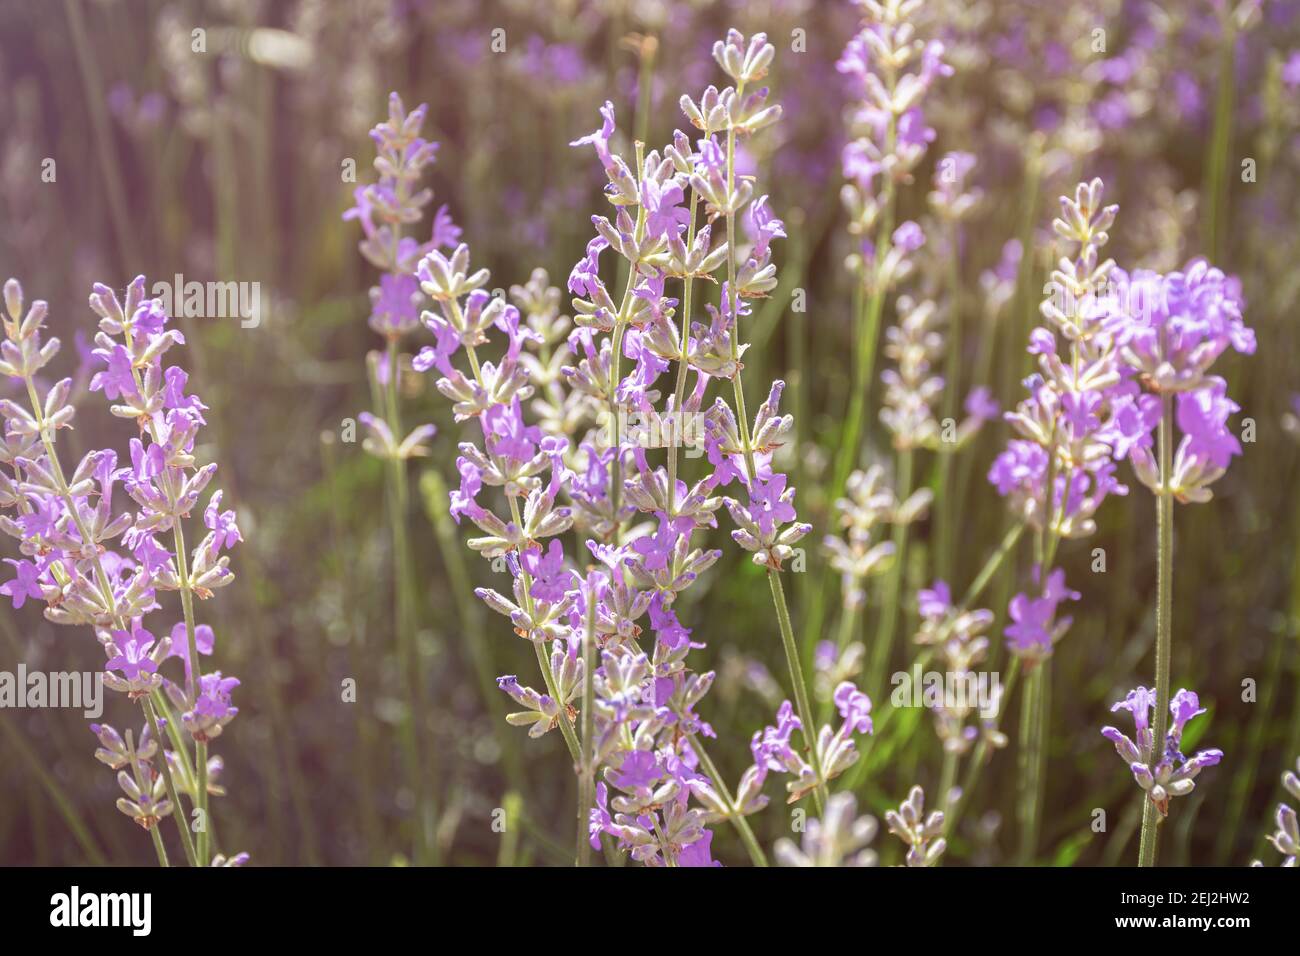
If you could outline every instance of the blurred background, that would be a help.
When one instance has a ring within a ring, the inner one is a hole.
[[[385,117],[388,91],[430,107],[424,135],[442,144],[429,182],[498,288],[522,283],[540,266],[561,289],[605,205],[599,165],[569,142],[597,127],[603,101],[614,101],[624,151],[633,136],[660,147],[685,123],[676,101],[723,79],[708,51],[728,27],[768,33],[778,51],[769,81],[786,117],[741,155],[790,233],[777,252],[780,285],[746,329],[751,409],[783,377],[798,439],[783,449],[809,535],[805,571],[789,575],[795,628],[808,658],[839,621],[839,581],[818,541],[834,527],[827,490],[851,382],[852,296],[844,259],[854,249],[839,202],[847,88],[834,65],[860,20],[852,3],[805,0],[556,0],[550,3],[443,0],[155,2],[151,0],[0,0],[0,271],[51,304],[50,331],[65,342],[59,374],[76,375],[79,412],[69,451],[125,444],[132,431],[85,391],[92,281],[123,288],[131,278],[259,282],[262,321],[184,319],[191,387],[210,407],[200,459],[216,461],[247,542],[233,559],[238,581],[198,610],[216,632],[218,665],[241,678],[238,719],[219,742],[228,794],[214,803],[221,851],[249,850],[255,864],[386,864],[410,861],[414,795],[401,772],[394,728],[407,717],[392,623],[392,572],[381,463],[344,438],[344,422],[370,406],[365,355],[383,345],[366,324],[375,272],[358,254],[347,160],[361,184],[374,179],[369,128]],[[1242,864],[1274,853],[1263,845],[1282,772],[1300,752],[1300,533],[1297,322],[1300,190],[1300,3],[1114,0],[1052,4],[1004,0],[927,0],[919,35],[944,40],[954,72],[927,97],[926,117],[938,132],[913,186],[902,190],[899,218],[923,218],[933,163],[950,149],[975,153],[983,201],[965,225],[957,262],[964,297],[957,389],[987,383],[1006,408],[1018,399],[1045,275],[1056,196],[1097,175],[1121,210],[1106,251],[1126,268],[1173,269],[1200,253],[1241,278],[1259,354],[1219,363],[1256,435],[1207,506],[1177,508],[1173,686],[1197,688],[1211,715],[1193,728],[1228,755],[1183,802],[1164,837],[1163,863]],[[531,673],[532,650],[469,593],[501,577],[465,547],[444,506],[461,431],[427,375],[402,379],[408,420],[438,423],[431,457],[413,465],[410,531],[420,587],[418,647],[429,709],[416,717],[435,789],[437,860],[457,864],[570,863],[574,777],[557,734],[535,741],[506,724],[496,674]],[[1155,522],[1151,496],[1134,481],[1132,494],[1106,502],[1095,538],[1062,547],[1059,560],[1083,596],[1056,659],[1041,863],[1129,863],[1136,853],[1137,789],[1098,730],[1126,689],[1149,679],[1154,632]],[[112,805],[117,791],[77,710],[0,710],[0,864],[71,864],[96,860],[70,833],[53,794],[74,808],[100,861],[149,864],[151,845]],[[703,715],[719,733],[712,754],[731,781],[750,763],[748,740],[785,696],[780,642],[759,570],[719,529],[704,543],[725,555],[677,609],[720,678]],[[955,463],[956,481],[940,490],[933,461],[918,466],[961,524],[944,566],[959,594],[1006,532],[1005,506],[983,477],[1008,432],[994,421]],[[878,735],[857,778],[860,800],[876,815],[899,802],[913,783],[936,786],[940,748],[923,710],[905,710]],[[33,601],[19,611],[0,606],[0,669],[92,670],[103,662],[90,632],[48,624]],[[998,752],[951,842],[950,865],[1009,860],[1016,755]],[[914,633],[915,590],[935,578],[934,532],[926,521],[912,527],[901,634]],[[872,395],[860,464],[893,462]],[[789,819],[778,804],[751,821],[765,846],[789,832]],[[733,832],[720,827],[712,849],[724,863],[745,861]],[[1014,582],[1004,575],[981,602],[1003,616]],[[104,720],[132,724],[133,707],[109,695]],[[1028,250],[1022,267],[998,268],[1012,239]],[[909,639],[897,643],[893,668],[907,668],[916,651]],[[344,679],[357,680],[358,703],[339,701]],[[1090,829],[1096,807],[1108,810],[1107,833]],[[1106,573],[1091,572],[1095,547],[1106,549]]]

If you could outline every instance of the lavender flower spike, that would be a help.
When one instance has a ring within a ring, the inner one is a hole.
[[[1180,689],[1169,703],[1172,718],[1162,749],[1155,753],[1155,731],[1151,723],[1156,701],[1155,692],[1140,685],[1112,707],[1112,711],[1128,710],[1134,719],[1136,742],[1111,725],[1102,728],[1101,733],[1114,744],[1117,752],[1128,763],[1135,780],[1163,816],[1167,814],[1171,797],[1188,795],[1195,787],[1194,781],[1202,769],[1219,764],[1224,752],[1214,749],[1200,751],[1188,759],[1180,752],[1180,744],[1186,724],[1192,719],[1206,712],[1199,704],[1198,696],[1192,691]]]

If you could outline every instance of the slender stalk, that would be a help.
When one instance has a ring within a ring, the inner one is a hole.
[[[365,630],[357,619],[354,607],[354,583],[358,577],[354,572],[351,550],[343,544],[350,539],[344,528],[342,513],[343,495],[338,485],[337,454],[332,432],[326,432],[327,440],[322,442],[322,461],[326,485],[329,491],[331,529],[336,546],[335,553],[336,570],[342,614],[347,626],[350,670],[360,680],[363,671]],[[372,714],[368,707],[361,705],[358,710],[357,725],[359,748],[357,755],[357,791],[365,853],[373,854],[379,845],[382,827],[375,797],[376,775],[373,770],[376,749]]]
[[[389,482],[387,509],[393,546],[394,587],[393,592],[393,618],[397,636],[398,652],[406,680],[407,710],[398,733],[407,777],[418,798],[417,838],[415,844],[417,861],[423,862],[434,852],[432,832],[435,826],[431,792],[424,771],[416,725],[417,716],[423,712],[421,670],[415,639],[415,604],[414,583],[411,576],[412,562],[407,525],[407,499],[405,461],[396,458],[388,460]],[[389,336],[386,348],[387,381],[381,398],[383,414],[396,441],[401,441],[402,431],[398,385],[400,376],[400,354],[398,338]]]
[[[580,749],[575,733],[567,716],[563,703],[560,703],[560,713],[557,719],[562,735],[576,765],[580,760]],[[543,644],[536,642],[533,641],[536,657],[549,693],[558,703],[560,698]]]
[[[170,865],[164,845],[160,834],[158,825],[156,823],[148,828],[160,866],[169,868]]]
[[[1166,734],[1169,710],[1172,633],[1172,511],[1173,499],[1170,493],[1173,415],[1172,395],[1166,392],[1162,396],[1162,415],[1158,431],[1158,446],[1160,473],[1160,487],[1157,497],[1157,546],[1156,671],[1156,710],[1154,724],[1153,764],[1159,761]],[[1157,852],[1158,830],[1162,818],[1157,807],[1148,799],[1144,801],[1139,853],[1139,867],[1155,866]]]
[[[1206,249],[1216,263],[1224,263],[1228,212],[1228,173],[1232,138],[1235,77],[1235,55],[1236,31],[1231,11],[1225,11],[1220,19],[1223,32],[1219,54],[1219,70],[1213,129],[1210,140],[1206,195],[1209,199],[1206,221]]]
[[[575,764],[581,764],[580,749],[576,734],[567,715],[565,702],[560,695],[542,642],[532,641],[540,668],[549,694],[559,707],[558,724]],[[520,564],[520,573],[524,594],[525,610],[531,620],[534,614],[531,592],[531,574]],[[514,524],[522,528],[523,524],[517,499],[513,496],[507,496]]]
[[[588,831],[590,814],[594,803],[595,767],[594,684],[596,664],[595,654],[596,640],[596,602],[594,594],[588,592],[583,641],[584,680],[582,704],[582,756],[579,780],[579,793],[577,823],[577,866],[590,866],[591,846]]]
[[[822,814],[828,796],[816,744],[817,733],[797,646],[795,641],[780,573],[769,567],[767,576],[775,605],[788,667],[791,674],[796,702],[803,728],[804,737],[810,751],[811,764],[818,781],[814,796],[817,812]]]
[[[1042,772],[1042,737],[1043,723],[1042,714],[1043,694],[1042,690],[1047,664],[1045,660],[1030,666],[1026,679],[1026,689],[1020,717],[1019,740],[1018,806],[1020,822],[1020,841],[1018,859],[1019,865],[1026,866],[1032,864],[1037,843],[1040,779]]]
[[[867,684],[869,694],[878,693],[892,650],[897,627],[899,606],[904,579],[908,526],[900,522],[893,525],[892,542],[895,550],[893,564],[888,573],[880,621],[868,671]],[[914,453],[911,448],[899,450],[896,495],[899,501],[904,501],[911,493]]]
[[[957,224],[953,220],[948,228],[949,261],[947,270],[949,303],[948,335],[944,382],[945,389],[941,414],[945,420],[955,419],[962,345],[961,300],[961,265],[958,253],[960,236]],[[951,483],[953,456],[950,449],[938,456],[938,470],[936,514],[937,520],[937,577],[946,581],[951,579],[954,554],[953,539],[957,507],[962,502],[953,495]]]
[[[675,386],[673,412],[677,423],[676,434],[670,439],[667,455],[668,481],[668,503],[670,514],[674,503],[678,464],[679,446],[684,434],[685,421],[682,406],[684,402],[687,378],[689,337],[691,320],[694,277],[692,273],[683,278],[683,291],[679,356]],[[699,197],[695,190],[691,190],[690,213],[686,243],[688,249],[693,247],[696,234],[697,208]]]
[[[864,299],[860,288],[855,291],[859,308],[855,310],[855,326],[856,330],[853,399],[840,439],[839,451],[828,501],[833,502],[841,495],[858,454],[877,348],[878,331],[887,291],[881,279],[879,266],[887,255],[894,226],[896,185],[891,174],[885,172],[881,189],[880,218],[876,233],[873,276],[865,314],[860,307]],[[890,111],[887,117],[885,156],[892,155],[896,149],[897,117]],[[895,71],[885,63],[885,87],[892,94],[895,82]],[[861,287],[867,280],[865,261],[862,275],[858,277],[857,286]]]
[[[112,228],[121,254],[128,261],[134,259],[135,253],[133,234],[129,227],[128,205],[117,155],[113,146],[112,131],[102,91],[104,86],[92,46],[88,38],[80,3],[76,0],[64,0],[64,9],[68,22],[87,104],[89,105],[99,166],[104,175]]]
[[[978,783],[983,770],[990,760],[988,736],[984,733],[976,745],[958,796],[945,814],[945,833],[954,832],[956,822],[960,814],[968,804]],[[995,718],[994,730],[998,726],[1006,713],[1019,676],[1021,663],[1019,656],[1013,658],[1003,690],[998,714]]]
[[[820,756],[817,751],[816,740],[817,734],[807,688],[779,571],[769,566],[767,573],[799,714],[803,727],[803,736],[809,750],[810,762],[818,781],[814,796],[817,812],[822,814],[827,797]],[[732,381],[736,415],[743,449],[749,488],[753,488],[758,477],[744,393],[738,347],[739,331],[738,298],[736,288],[735,211],[729,208],[725,217],[727,237],[727,289],[733,326],[730,344],[732,358],[737,366]],[[728,207],[734,194],[735,174],[735,129],[733,125],[727,130],[726,177]],[[736,96],[743,97],[745,83],[738,83]]]
[[[621,377],[622,346],[637,273],[635,268],[629,268],[623,295],[611,340],[610,372],[608,405],[610,445],[615,451],[610,470],[610,495],[614,520],[614,540],[617,545],[621,532],[621,523],[618,518],[622,493],[622,467],[621,442],[617,401],[617,392]],[[638,140],[635,144],[638,182],[644,177],[644,143]],[[644,205],[639,205],[635,233],[638,240],[644,235],[646,213]]]
[[[173,533],[181,598],[186,634],[189,663],[189,685],[190,701],[198,702],[202,675],[196,638],[192,588],[188,567],[188,558],[182,522],[178,519],[173,523]],[[207,785],[207,746],[205,740],[195,740],[195,802],[199,810],[202,827],[198,832],[196,853],[200,866],[207,866],[210,859],[209,811]]]
[[[434,528],[457,608],[465,651],[474,668],[484,709],[504,717],[508,709],[495,681],[490,646],[483,641],[482,606],[474,597],[469,573],[456,537],[456,528],[447,510],[447,492],[445,482],[436,469],[428,469],[420,479],[426,514]],[[494,733],[503,755],[502,761],[508,781],[514,790],[523,790],[522,769],[515,735],[504,731],[504,722],[495,724]]]
[[[173,816],[181,835],[186,858],[192,867],[199,866],[198,857],[183,811],[163,748],[163,739],[150,697],[146,696],[140,699],[153,737],[158,743],[160,754],[159,764],[166,790],[173,807]]]
[[[697,735],[693,734],[689,738],[692,749],[699,759],[700,765],[713,784],[718,794],[722,799],[728,812],[728,819],[736,829],[754,865],[760,867],[768,867],[769,863],[745,816],[738,812],[735,800],[716,766],[705,750]]]

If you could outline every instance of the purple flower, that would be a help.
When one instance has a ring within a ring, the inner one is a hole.
[[[0,586],[0,592],[10,597],[16,610],[21,608],[28,597],[43,600],[44,596],[41,587],[42,570],[32,561],[7,559],[3,560],[15,568],[16,577]]]
[[[544,556],[540,546],[528,548],[522,552],[521,566],[529,573],[533,581],[530,593],[535,599],[555,604],[564,600],[570,577],[565,569],[563,545],[558,537],[551,540]]]
[[[380,277],[379,284],[371,293],[372,311],[369,321],[370,326],[376,333],[405,335],[419,326],[420,301],[422,296],[419,282],[414,275],[408,273],[396,274],[385,274]]]
[[[893,245],[905,253],[911,253],[921,248],[925,243],[925,234],[917,223],[909,220],[898,226],[893,233],[892,238]]]
[[[786,699],[776,713],[777,725],[765,727],[763,731],[755,733],[751,742],[751,752],[756,765],[775,771],[786,771],[790,766],[803,763],[790,745],[790,737],[795,730],[801,729],[802,725],[798,717],[794,715],[793,706],[790,701]]]
[[[689,210],[680,207],[685,197],[682,188],[675,182],[670,180],[666,183],[661,183],[647,176],[641,183],[641,196],[646,215],[645,224],[648,236],[660,237],[684,227],[690,220]]]
[[[1226,468],[1232,456],[1243,453],[1239,441],[1226,427],[1228,416],[1240,410],[1238,405],[1226,396],[1226,382],[1218,376],[1206,380],[1207,385],[1190,392],[1180,393],[1177,398],[1177,424],[1184,434],[1183,445],[1191,456],[1208,461],[1218,468]]]
[[[845,681],[837,685],[832,698],[849,731],[872,734],[873,726],[870,716],[871,702],[867,695],[863,693],[851,682]]]
[[[541,440],[541,433],[539,428],[524,426],[520,401],[517,396],[510,404],[494,404],[480,417],[488,452],[519,462],[528,462],[536,453],[536,442]]]
[[[446,204],[442,204],[438,209],[435,214],[429,243],[431,247],[453,249],[459,244],[462,233],[462,229],[454,223]]]
[[[1300,50],[1296,50],[1291,52],[1284,65],[1281,72],[1281,77],[1284,84],[1289,88],[1294,89],[1300,86]]]
[[[1102,727],[1101,734],[1115,746],[1116,751],[1128,766],[1135,780],[1161,814],[1166,815],[1170,798],[1190,794],[1201,770],[1219,763],[1224,753],[1217,749],[1203,750],[1187,758],[1181,751],[1181,743],[1186,726],[1191,720],[1208,711],[1200,706],[1198,696],[1192,691],[1181,689],[1172,697],[1169,705],[1172,718],[1158,751],[1152,727],[1152,713],[1157,704],[1155,691],[1139,686],[1111,708],[1113,713],[1124,709],[1131,713],[1135,723],[1135,741],[1113,726]]]
[[[207,741],[219,736],[223,729],[239,713],[238,708],[231,705],[231,693],[241,682],[235,678],[224,678],[219,670],[202,676],[199,680],[199,691],[193,708],[182,715],[182,722],[196,741]]]
[[[158,663],[149,655],[155,644],[155,637],[136,622],[132,622],[132,631],[115,630],[111,632],[110,655],[105,665],[108,674],[105,679],[106,683],[114,689],[128,693],[132,698],[144,696],[162,681],[157,675]]]
[[[918,610],[921,617],[928,620],[939,620],[946,616],[952,609],[951,591],[948,585],[942,580],[936,580],[931,589],[921,589],[918,593]]]
[[[467,515],[473,520],[485,513],[475,500],[482,487],[482,472],[473,462],[463,456],[457,458],[457,468],[461,479],[459,489],[450,492],[450,514],[458,525],[462,515]]]
[[[106,365],[104,370],[97,372],[91,379],[89,386],[91,391],[103,391],[106,398],[113,401],[122,398],[135,399],[139,397],[132,371],[133,367],[130,355],[124,345],[116,344],[107,349],[96,349],[92,354]]]
[[[615,116],[614,107],[612,101],[607,101],[599,110],[603,120],[602,126],[599,130],[573,141],[569,145],[575,147],[587,145],[593,145],[604,168],[609,169],[613,163],[609,147],[609,142],[615,130]]]
[[[784,223],[773,214],[768,204],[768,196],[764,195],[750,205],[746,222],[747,229],[754,242],[753,257],[762,260],[768,253],[770,244],[773,239],[786,237]]]
[[[588,242],[585,255],[573,268],[568,279],[568,288],[573,294],[593,298],[601,287],[599,276],[599,261],[600,253],[609,246],[609,242],[598,234]]]
[[[185,621],[180,621],[174,625],[170,634],[171,645],[168,653],[168,657],[178,657],[183,661],[187,684],[191,679],[191,662],[189,656],[188,635]],[[198,653],[202,656],[209,656],[213,653],[215,641],[213,629],[209,625],[200,624],[195,627],[195,642]]]
[[[978,421],[985,421],[992,420],[998,417],[1000,413],[1000,405],[993,397],[990,388],[983,386],[977,386],[967,396],[964,405],[967,414]]]
[[[204,511],[204,524],[212,533],[212,540],[209,546],[209,554],[214,559],[222,548],[230,550],[235,543],[240,543],[243,539],[236,522],[236,514],[234,510],[220,511],[222,493],[219,489],[213,495]]]
[[[1016,654],[1033,659],[1049,656],[1054,644],[1063,634],[1070,624],[1070,618],[1056,621],[1057,608],[1063,600],[1079,600],[1080,594],[1065,587],[1064,570],[1057,569],[1050,574],[1041,595],[1035,598],[1021,592],[1012,598],[1008,610],[1013,623],[1004,630],[1009,649]]]
[[[628,791],[651,787],[664,776],[654,752],[644,750],[633,750],[625,752],[618,769],[610,772],[608,778],[610,783],[622,790]]]

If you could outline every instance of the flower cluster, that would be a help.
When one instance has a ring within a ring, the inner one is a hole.
[[[779,865],[793,867],[868,867],[876,865],[878,855],[868,846],[875,837],[878,827],[876,820],[868,815],[856,816],[857,802],[852,793],[842,792],[831,797],[821,818],[808,821],[800,847],[786,837],[775,843],[774,852]]]
[[[840,525],[845,529],[843,538],[832,535],[824,536],[823,543],[830,556],[831,567],[840,573],[844,610],[861,610],[866,603],[865,581],[885,573],[891,565],[895,549],[892,541],[876,541],[879,525],[909,523],[923,518],[934,494],[929,488],[917,489],[902,504],[884,481],[884,469],[877,463],[866,470],[851,473],[846,484],[846,496],[835,503]]]
[[[424,209],[433,199],[432,191],[418,185],[427,168],[434,163],[439,145],[419,136],[428,110],[425,103],[407,112],[399,95],[393,92],[388,100],[389,119],[375,126],[370,132],[377,154],[374,163],[378,181],[354,189],[354,205],[342,214],[345,220],[357,219],[364,232],[359,248],[364,257],[383,273],[378,285],[370,290],[372,310],[369,322],[372,329],[385,337],[402,337],[418,328],[419,288],[414,276],[415,263],[431,249],[454,247],[462,231],[452,221],[446,204],[436,211],[429,240],[422,242],[403,234],[404,227],[420,222]]]
[[[937,452],[952,453],[964,447],[984,422],[997,416],[999,410],[988,389],[982,386],[972,390],[965,403],[967,417],[960,423],[939,423],[932,407],[944,392],[945,382],[942,376],[932,374],[935,362],[944,354],[945,338],[935,327],[936,305],[929,299],[916,304],[909,295],[898,298],[899,323],[886,330],[885,354],[897,367],[884,369],[881,377],[885,387],[880,419],[892,436],[892,444],[899,450],[922,448]]]
[[[885,815],[886,823],[890,832],[899,838],[908,848],[904,863],[908,867],[925,867],[935,865],[946,849],[946,841],[943,835],[945,827],[945,817],[942,811],[934,810],[927,817],[924,810],[925,794],[921,786],[914,786],[897,810],[889,810]]]
[[[457,522],[466,518],[483,533],[467,543],[486,558],[502,559],[513,580],[510,595],[482,587],[477,595],[535,646],[545,688],[537,691],[509,675],[497,683],[521,707],[508,718],[537,736],[559,729],[582,781],[598,779],[588,806],[592,846],[604,835],[647,866],[711,864],[711,823],[741,818],[762,808],[765,767],[750,768],[733,794],[700,760],[701,740],[714,732],[695,712],[715,675],[691,671],[686,658],[698,644],[674,612],[675,599],[720,557],[691,543],[724,504],[737,525],[732,537],[760,563],[777,572],[810,526],[796,522],[792,489],[771,461],[793,421],[778,409],[783,383],[775,383],[752,424],[722,398],[704,408],[709,383],[730,381],[739,395],[739,319],[776,285],[771,245],[785,230],[749,177],[735,177],[735,141],[777,121],[781,112],[756,85],[776,52],[761,34],[747,41],[734,31],[714,48],[715,59],[737,85],[682,99],[682,110],[701,135],[694,141],[679,131],[662,151],[638,149],[633,163],[615,151],[615,107],[604,104],[601,128],[572,144],[593,147],[608,182],[606,194],[616,214],[592,217],[596,233],[568,279],[574,318],[560,314],[559,295],[541,271],[510,291],[514,305],[486,295],[487,271],[470,269],[468,248],[426,251],[414,269],[420,288],[437,306],[420,317],[436,341],[415,356],[414,369],[438,372],[437,389],[452,402],[457,421],[477,421],[482,439],[461,442],[450,512]],[[689,311],[694,281],[710,279],[726,265],[719,306],[708,305],[709,323],[695,322]],[[706,452],[709,473],[691,486],[677,475],[677,452],[690,434]],[[612,294],[601,274],[601,255],[610,248],[626,261],[626,287]],[[821,745],[839,773],[853,744],[828,733]],[[580,556],[567,556],[562,535],[576,531],[596,569],[579,574]],[[719,498],[714,490],[738,481],[749,499]],[[482,357],[496,330],[505,338],[499,360]],[[661,406],[659,380],[676,365],[671,395]],[[503,493],[508,513],[499,514],[485,496],[493,487]],[[668,296],[669,280],[683,283],[682,300]],[[728,237],[716,243],[713,229],[725,217]],[[667,449],[667,466],[651,463],[652,452]],[[742,247],[734,235],[738,219],[750,240]],[[640,644],[647,616],[654,649]],[[700,206],[712,224],[698,225]]]
[[[398,386],[402,366],[401,341],[420,327],[421,284],[416,274],[417,263],[432,250],[455,247],[461,234],[444,204],[435,213],[430,238],[423,242],[404,234],[405,228],[420,221],[433,197],[432,191],[419,185],[426,170],[435,161],[438,145],[419,136],[428,110],[425,103],[408,112],[396,92],[389,95],[388,118],[369,132],[377,150],[374,165],[379,179],[354,190],[354,205],[343,213],[344,220],[357,219],[364,233],[358,247],[364,257],[381,272],[379,283],[370,289],[370,327],[389,344],[386,358],[374,353],[368,359],[372,379],[385,395],[377,414],[366,412],[357,417],[368,432],[363,446],[370,454],[395,462],[427,454],[426,441],[434,435],[434,425],[421,424],[403,436],[398,405]],[[469,333],[472,337],[482,314],[476,313],[469,318]]]
[[[1275,816],[1276,831],[1268,836],[1268,840],[1284,858],[1281,866],[1291,868],[1300,867],[1300,823],[1295,810],[1287,803],[1279,803]],[[1285,789],[1295,799],[1300,800],[1300,776],[1296,776],[1300,769],[1300,758],[1296,763],[1296,771],[1286,771],[1282,776],[1282,782]],[[1252,865],[1263,866],[1262,861],[1254,861]]]
[[[1148,438],[1159,414],[1121,370],[1114,331],[1115,313],[1096,291],[1106,289],[1115,261],[1097,261],[1119,207],[1102,205],[1102,181],[1078,185],[1074,198],[1061,198],[1062,215],[1052,223],[1058,237],[1079,245],[1073,258],[1062,258],[1052,275],[1051,294],[1040,310],[1048,324],[1032,331],[1028,351],[1036,356],[1039,371],[1024,381],[1030,395],[1004,416],[1018,434],[995,461],[987,477],[1020,518],[1047,538],[1051,550],[1058,539],[1083,537],[1095,532],[1094,514],[1108,495],[1128,493],[1116,476],[1115,460]],[[1034,659],[1048,656],[1069,623],[1055,621],[1055,609],[1064,598],[1078,596],[1066,588],[1059,568],[1045,577],[1035,569],[1036,589],[1013,597],[1011,615],[1014,623],[1005,631],[1012,652]]]
[[[990,469],[988,478],[1021,519],[1060,537],[1083,537],[1095,532],[1094,514],[1108,495],[1128,492],[1115,476],[1114,460],[1146,440],[1158,417],[1134,384],[1121,374],[1109,308],[1095,290],[1105,289],[1115,261],[1098,262],[1099,251],[1105,243],[1119,207],[1101,205],[1102,181],[1080,184],[1073,199],[1061,197],[1063,215],[1052,223],[1059,237],[1079,245],[1074,259],[1063,258],[1052,275],[1052,295],[1040,308],[1048,324],[1032,331],[1028,351],[1037,357],[1039,371],[1024,382],[1030,396],[1004,416],[1019,437],[1012,440]],[[1059,348],[1058,335],[1067,343],[1064,352]]]
[[[1153,712],[1157,705],[1155,691],[1139,686],[1111,708],[1113,712],[1121,710],[1129,711],[1134,719],[1136,742],[1114,727],[1106,726],[1100,732],[1114,744],[1117,752],[1128,765],[1136,781],[1162,815],[1167,814],[1170,798],[1191,793],[1200,770],[1219,764],[1224,752],[1216,749],[1202,750],[1190,757],[1183,756],[1180,745],[1185,728],[1190,720],[1207,711],[1199,705],[1198,695],[1182,688],[1171,699],[1169,707],[1172,718],[1165,739],[1157,751],[1154,728],[1151,723]]]
[[[1128,456],[1140,481],[1156,493],[1169,493],[1182,503],[1208,501],[1212,496],[1211,485],[1225,474],[1232,457],[1242,454],[1241,443],[1226,425],[1230,416],[1241,409],[1228,395],[1224,378],[1209,374],[1212,364],[1228,349],[1252,355],[1257,347],[1254,333],[1242,320],[1241,282],[1198,258],[1180,270],[1162,276],[1142,271],[1117,275],[1117,285],[1130,306],[1115,332],[1123,367],[1151,392],[1176,398],[1176,422],[1181,435],[1166,489],[1162,490],[1159,466],[1151,450],[1151,433],[1158,420],[1159,401],[1152,395],[1144,396],[1148,415],[1134,414],[1134,428],[1146,428],[1131,441]]]
[[[835,68],[849,79],[855,102],[848,120],[850,139],[842,154],[843,175],[847,181],[840,194],[849,215],[851,233],[860,240],[850,266],[872,292],[886,290],[910,269],[908,258],[923,242],[918,225],[908,222],[894,231],[888,224],[895,187],[912,181],[912,175],[937,133],[927,123],[920,104],[938,77],[952,75],[954,69],[943,61],[944,46],[939,40],[923,41],[917,38],[912,20],[922,0],[864,0],[865,23],[847,46]]]
[[[828,724],[820,728],[815,741],[815,758],[821,774],[792,746],[791,739],[794,731],[803,729],[802,721],[795,713],[791,701],[784,701],[776,713],[777,723],[754,734],[750,747],[759,781],[770,771],[789,774],[794,778],[787,782],[788,802],[793,804],[817,787],[837,777],[854,764],[859,756],[854,738],[855,733],[872,733],[871,700],[851,682],[845,681],[835,688],[832,699],[842,719],[840,727],[833,731]]]
[[[1000,699],[979,701],[975,692],[978,685],[977,667],[988,654],[989,641],[984,633],[993,623],[993,613],[986,609],[966,609],[955,606],[949,586],[942,580],[936,580],[931,588],[919,590],[918,609],[921,625],[915,639],[918,645],[935,648],[943,664],[942,672],[954,678],[960,691],[943,697],[930,705],[935,721],[936,732],[945,750],[957,756],[964,755],[981,736],[993,748],[1004,746],[1007,740],[991,717],[975,723],[971,717],[982,714],[981,702],[995,714],[1000,712]]]
[[[163,362],[170,349],[185,342],[158,300],[146,299],[143,275],[129,285],[122,300],[107,286],[95,284],[89,304],[100,320],[93,356],[98,368],[88,386],[110,400],[113,415],[136,422],[140,436],[129,441],[129,465],[121,468],[114,449],[90,450],[68,476],[55,450],[59,429],[71,427],[70,378],[45,387],[37,374],[58,354],[59,339],[41,340],[48,307],[37,300],[24,315],[22,287],[12,278],[5,284],[5,341],[0,344],[0,373],[25,381],[30,408],[5,399],[0,405],[6,427],[0,460],[13,474],[0,474],[0,509],[0,530],[17,539],[23,559],[7,559],[16,575],[0,587],[18,608],[29,598],[45,602],[45,617],[54,623],[92,627],[106,655],[105,685],[141,702],[155,735],[165,726],[175,751],[165,752],[161,779],[170,787],[173,776],[196,807],[207,807],[206,746],[237,714],[230,697],[239,680],[201,671],[199,655],[213,653],[212,629],[194,623],[193,598],[206,599],[233,580],[227,552],[243,539],[233,510],[223,509],[221,491],[212,492],[201,512],[206,535],[191,549],[186,546],[185,521],[197,508],[217,470],[216,463],[200,465],[193,452],[207,406],[187,389],[185,369]],[[166,813],[153,776],[143,773],[161,741],[140,736],[134,750],[105,724],[96,731],[106,751],[119,752],[140,779],[125,774],[119,779],[131,799],[129,812],[146,828]],[[185,617],[160,638],[145,628],[145,617],[161,607],[158,596],[178,591]],[[183,682],[174,682],[159,667],[174,656],[183,662]],[[188,729],[200,762],[197,772],[176,727]],[[177,790],[167,793],[167,811],[176,808]],[[153,725],[154,706],[168,717]],[[174,775],[165,768],[173,762],[185,772]]]
[[[163,777],[154,771],[153,763],[158,757],[158,744],[150,737],[149,726],[145,726],[135,738],[129,729],[124,738],[111,726],[93,723],[89,728],[101,743],[94,756],[111,769],[118,772],[118,784],[126,796],[117,800],[117,808],[146,830],[153,828],[160,820],[173,812],[173,806],[167,797]]]

